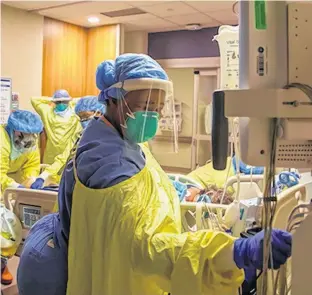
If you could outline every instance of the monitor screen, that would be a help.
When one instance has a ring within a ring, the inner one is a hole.
[[[41,217],[41,207],[39,206],[33,206],[24,204],[20,204],[21,208],[21,211],[20,211],[22,215],[21,218],[23,225],[26,228],[31,228]]]

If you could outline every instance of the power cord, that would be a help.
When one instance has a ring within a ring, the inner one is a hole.
[[[312,101],[312,87],[306,84],[296,83],[292,83],[290,84],[285,86],[284,89],[295,88],[299,89],[300,90],[306,94],[311,101]]]

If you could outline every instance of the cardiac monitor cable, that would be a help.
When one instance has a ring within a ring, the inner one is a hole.
[[[272,258],[271,239],[273,218],[274,218],[276,207],[276,194],[275,189],[272,197],[272,186],[275,187],[275,171],[276,149],[277,135],[279,123],[280,120],[277,117],[272,120],[273,129],[272,127],[272,141],[270,153],[270,161],[268,167],[265,172],[265,187],[263,200],[264,204],[263,217],[264,238],[263,251],[263,273],[261,289],[261,295],[267,295],[267,285],[268,273],[269,259],[273,264]],[[272,282],[274,287],[274,279]]]
[[[232,118],[229,120],[232,127],[232,131],[230,136],[231,140],[230,147],[230,162],[228,168],[227,166],[227,171],[225,180],[223,193],[220,202],[220,204],[222,204],[224,199],[227,187],[227,182],[229,177],[229,173],[231,169],[232,163],[232,158],[234,150],[235,149],[236,172],[237,180],[237,189],[235,193],[235,200],[239,200],[238,199],[240,189],[240,185],[239,164],[239,156],[238,137],[237,138],[238,131],[238,127],[236,130],[235,120],[237,121],[237,119]],[[237,122],[236,122],[237,125],[239,123]]]

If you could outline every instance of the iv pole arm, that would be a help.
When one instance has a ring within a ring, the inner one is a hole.
[[[246,89],[217,91],[215,94],[217,100],[219,95],[224,96],[224,113],[225,117],[242,117],[275,118],[312,118],[312,102],[308,96],[301,90],[297,88],[292,88],[288,89]]]

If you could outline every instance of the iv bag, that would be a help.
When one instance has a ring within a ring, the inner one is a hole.
[[[22,238],[22,226],[19,220],[15,214],[11,211],[5,208],[3,204],[0,204],[1,224],[1,256],[6,258],[10,258],[16,253],[17,249],[21,242]]]
[[[213,38],[218,42],[220,54],[220,70],[221,75],[220,80],[220,88],[225,90],[228,89],[239,89],[239,26],[232,26],[224,25],[219,27],[218,34]]]

